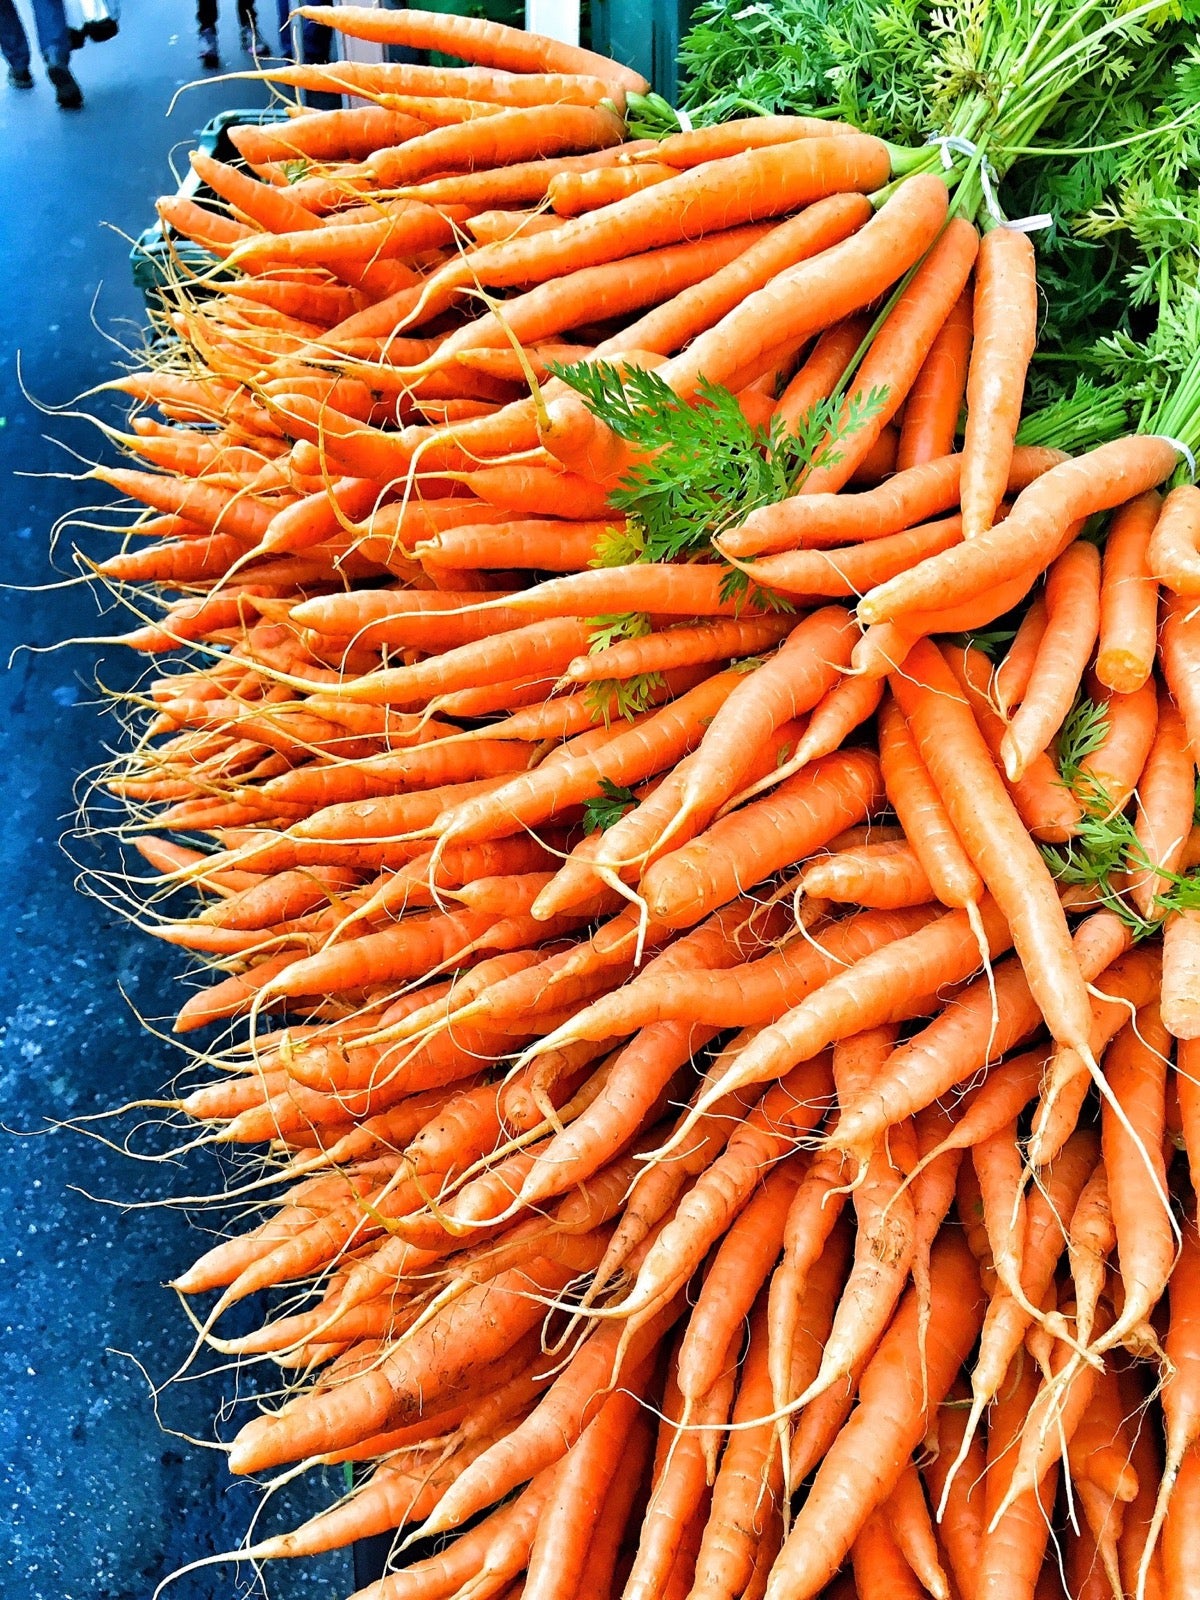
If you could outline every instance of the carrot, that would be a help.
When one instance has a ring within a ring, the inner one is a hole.
[[[680,349],[690,338],[706,330],[739,305],[745,296],[765,286],[776,274],[835,245],[862,226],[870,217],[869,203],[856,193],[839,193],[819,201],[772,227],[766,236],[704,282],[685,290],[662,306],[652,310],[610,342],[617,349],[642,349],[668,355]]]
[[[984,1535],[983,1486],[985,1467],[984,1450],[977,1437],[967,1438],[966,1414],[961,1403],[965,1392],[960,1380],[952,1386],[947,1401],[937,1408],[935,1448],[927,1454],[922,1470],[938,1522],[939,1545],[945,1550],[953,1580],[960,1593],[968,1593],[978,1570]],[[951,1478],[950,1469],[961,1457],[966,1469]]]
[[[817,496],[798,495],[752,512],[741,526],[722,535],[722,545],[730,554],[740,557],[793,548],[825,548],[885,538],[955,507],[959,501],[962,455],[953,455],[907,469],[875,489],[856,494]],[[1023,489],[1064,459],[1062,452],[1019,446],[1014,452],[1008,490]]]
[[[127,469],[117,469],[100,466],[92,469],[89,475],[124,494],[158,510],[186,517],[209,531],[220,532],[243,538],[250,544],[258,543],[272,518],[274,508],[266,502],[208,486],[199,480],[181,479]]]
[[[394,1427],[416,1418],[441,1395],[452,1394],[473,1366],[499,1355],[519,1336],[541,1321],[544,1312],[535,1295],[558,1293],[576,1270],[537,1261],[522,1269],[515,1269],[468,1291],[369,1370],[329,1394],[300,1395],[276,1414],[264,1415],[245,1425],[231,1447],[230,1471],[251,1472],[288,1460],[300,1460],[316,1448],[334,1449],[387,1422]],[[445,1343],[454,1328],[464,1330],[452,1344]]]
[[[692,1594],[698,1600],[729,1600],[743,1594],[753,1572],[758,1541],[781,1495],[783,1462],[771,1447],[774,1431],[771,1421],[756,1421],[770,1410],[770,1389],[767,1362],[766,1308],[761,1299],[751,1316],[748,1348],[741,1367],[741,1379],[733,1415],[734,1430],[729,1436],[713,1488],[712,1504],[697,1558]]]
[[[615,113],[600,106],[574,105],[559,103],[500,110],[496,114],[434,130],[390,149],[376,151],[364,164],[366,176],[375,187],[393,188],[414,182],[427,174],[495,167],[510,161],[527,161],[617,144],[623,138],[623,124]]]
[[[670,1366],[668,1371],[653,1479],[625,1592],[625,1600],[659,1600],[666,1577],[679,1558],[687,1556],[688,1530],[705,1501],[705,1434],[681,1426],[682,1400]],[[691,1419],[695,1425],[722,1424],[729,1418],[724,1396],[710,1390]],[[732,1399],[734,1355],[726,1352],[726,1367]],[[694,1537],[697,1552],[702,1529]],[[695,1554],[691,1553],[693,1574]]]
[[[1177,1231],[1166,1201],[1166,1175],[1162,1153],[1165,1116],[1166,1055],[1170,1040],[1154,1006],[1143,1008],[1114,1041],[1104,1058],[1112,1102],[1106,1097],[1102,1112],[1104,1163],[1110,1179],[1110,1198],[1125,1296],[1120,1315],[1096,1347],[1105,1350],[1133,1335],[1153,1308],[1165,1288],[1175,1260]]]
[[[924,904],[934,896],[929,879],[916,854],[905,844],[888,843],[879,845],[866,845],[820,858],[803,873],[800,885],[806,895],[885,909]]]
[[[870,324],[865,316],[851,316],[835,324],[821,333],[811,351],[785,389],[776,405],[774,414],[787,432],[794,432],[813,407],[831,395],[868,335]]]
[[[1132,1437],[1128,1460],[1137,1477],[1138,1491],[1133,1501],[1127,1504],[1118,1543],[1120,1578],[1126,1593],[1137,1593],[1140,1573],[1145,1565],[1145,1600],[1165,1600],[1166,1593],[1162,1565],[1162,1547],[1151,1536],[1154,1505],[1162,1477],[1161,1453],[1145,1422],[1146,1399],[1134,1370],[1125,1367],[1118,1374],[1122,1412],[1131,1427]]]
[[[237,247],[231,258],[236,265],[251,273],[270,265],[317,265],[353,282],[367,263],[409,257],[451,242],[455,236],[454,215],[415,202],[401,201],[378,206],[372,221],[341,225],[329,224],[300,232],[282,231],[256,236]]]
[[[772,284],[752,295],[737,309],[660,370],[661,374],[677,394],[691,395],[701,374],[715,383],[784,345],[795,348],[804,338],[861,309],[900,278],[923,254],[943,227],[947,198],[941,182],[918,175],[901,185],[863,229],[810,262],[784,272]],[[856,140],[845,138],[832,141],[800,141],[775,148],[780,151],[817,153],[820,146],[828,150],[832,173]],[[660,185],[655,193],[665,197],[668,185]],[[731,158],[729,176],[735,163],[751,157]],[[842,181],[841,189],[854,186]]]
[[[761,1032],[736,1059],[712,1093],[724,1093],[747,1084],[775,1078],[824,1047],[859,1030],[899,1020],[927,1011],[940,986],[960,982],[978,966],[981,943],[992,953],[1007,947],[1012,939],[996,906],[986,899],[980,907],[977,924],[979,944],[967,935],[974,931],[964,912],[949,912],[910,935],[855,962]]]
[[[1034,249],[1027,234],[1000,225],[987,231],[980,246],[973,307],[974,339],[967,381],[967,418],[964,438],[962,502],[965,538],[972,539],[990,527],[1004,491],[1020,414],[1026,375],[1036,340],[1038,304]]]
[[[639,74],[606,57],[551,38],[493,22],[448,14],[409,9],[399,16],[383,14],[371,7],[329,6],[300,7],[301,16],[328,25],[351,37],[420,50],[437,51],[488,67],[515,73],[550,71],[569,74],[587,73],[642,94],[650,87]]]
[[[625,1452],[640,1409],[638,1395],[619,1390],[610,1396],[567,1454],[556,1476],[554,1491],[540,1519],[531,1550],[523,1594],[530,1600],[548,1600],[575,1593],[589,1558],[589,1542],[601,1516],[603,1505],[619,1469],[628,1470]]]
[[[936,336],[909,393],[905,406],[896,465],[899,472],[952,453],[967,381],[968,361],[972,338],[972,312],[970,296],[964,290]]]
[[[891,678],[893,692],[905,713],[918,748],[960,838],[1007,921],[1033,993],[1055,1038],[1077,1049],[1087,1060],[1090,1009],[1052,879],[1019,819],[996,771],[961,690],[935,647],[923,640],[910,653],[904,675]]]
[[[1181,1466],[1172,1501],[1163,1529],[1163,1573],[1165,1592],[1174,1600],[1195,1600],[1200,1588],[1197,1576],[1195,1531],[1200,1510],[1200,1450],[1192,1449],[1185,1458]]]
[[[507,300],[491,316],[480,318],[446,336],[423,367],[443,366],[465,353],[483,348],[504,348],[513,338],[526,345],[581,325],[623,317],[633,310],[669,298],[711,276],[764,238],[769,229],[764,225],[728,229],[694,241],[675,244],[562,275]]]
[[[624,1571],[625,1551],[632,1513],[645,1493],[645,1479],[653,1444],[653,1431],[648,1417],[643,1409],[636,1417],[628,1451],[622,1462],[622,1470],[606,1500],[587,1552],[587,1586],[594,1585],[596,1594],[604,1600],[618,1600],[617,1571]]]
[[[1195,1349],[1197,1320],[1200,1315],[1200,1250],[1193,1225],[1183,1229],[1182,1248],[1169,1284],[1170,1312],[1166,1336],[1166,1353],[1171,1366],[1161,1392],[1166,1431],[1166,1458],[1144,1549],[1138,1580],[1143,1581],[1153,1559],[1157,1541],[1166,1521],[1167,1530],[1163,1552],[1164,1565],[1169,1568],[1174,1557],[1171,1547],[1171,1510],[1178,1498],[1188,1496],[1187,1464],[1200,1438],[1200,1378]]]
[[[758,747],[777,727],[812,707],[838,678],[839,670],[848,664],[854,628],[848,613],[842,607],[830,606],[815,612],[792,628],[778,653],[747,677],[734,689],[706,732],[696,762],[690,767],[680,795],[679,809],[668,833],[673,833],[690,817],[708,818],[738,788]]]
[[[1100,601],[1100,626],[1095,675],[1112,690],[1127,693],[1143,685],[1153,668],[1156,640],[1157,586],[1149,564],[1150,541],[1162,506],[1161,496],[1152,489],[1116,510],[1105,542]]]
[[[925,1593],[948,1600],[949,1584],[940,1562],[936,1539],[921,1479],[915,1466],[909,1463],[879,1516],[885,1517],[896,1546]]]
[[[1184,1040],[1200,1037],[1200,986],[1200,912],[1187,909],[1168,914],[1164,925],[1162,992],[1162,1018],[1170,1034],[1177,1039]]]
[[[1006,521],[955,548],[932,557],[868,593],[859,604],[859,616],[865,622],[889,621],[908,611],[937,608],[950,597],[961,599],[982,593],[995,584],[1027,570],[1050,564],[1068,527],[1097,512],[1107,510],[1161,483],[1174,469],[1179,459],[1173,445],[1158,435],[1133,435],[1054,466],[1020,495]]]
[[[911,1125],[894,1132],[891,1154],[881,1148],[874,1154],[852,1196],[858,1222],[854,1258],[816,1376],[795,1402],[798,1406],[808,1403],[847,1377],[874,1345],[891,1316],[908,1279],[915,1252],[915,1213],[912,1195],[904,1185],[904,1168],[915,1165],[917,1154]],[[865,1052],[875,1063],[885,1059],[894,1038],[894,1030],[884,1027],[842,1041],[833,1058],[840,1103],[845,1101],[846,1078],[838,1076],[838,1069],[848,1053]],[[855,1078],[861,1080],[862,1072],[856,1065]]]
[[[1097,1558],[1114,1592],[1120,1592],[1121,1580],[1118,1562],[1118,1545],[1124,1523],[1126,1507],[1138,1494],[1137,1475],[1129,1463],[1131,1440],[1125,1426],[1116,1374],[1111,1368],[1099,1375],[1090,1407],[1069,1442],[1067,1454],[1073,1485],[1096,1547]]]
[[[1029,762],[1044,749],[1069,710],[1096,640],[1099,624],[1100,564],[1095,547],[1078,540],[1051,567],[1045,593],[1046,621],[1020,705],[1010,725],[1002,749],[1006,771],[1013,781],[1020,778]]]
[[[586,683],[606,679],[625,679],[641,673],[661,672],[677,667],[725,660],[731,657],[752,655],[777,643],[793,626],[791,618],[770,617],[744,621],[734,619],[672,628],[627,640],[577,658],[568,665],[564,677],[572,683]]]
[[[416,119],[403,117],[375,106],[361,106],[345,111],[323,111],[292,117],[282,124],[240,124],[229,128],[231,142],[245,161],[253,166],[305,158],[315,161],[358,160],[374,150],[415,134],[422,126]]]
[[[977,903],[982,892],[982,881],[972,865],[919,752],[897,703],[890,699],[881,707],[878,731],[881,770],[888,799],[899,820],[925,874],[941,903],[962,908]]]
[[[467,264],[450,263],[427,279],[422,301],[431,312],[471,281],[498,287],[545,281],[569,271],[713,231],[786,214],[822,198],[852,191],[869,192],[886,178],[890,163],[884,145],[866,136],[828,140],[809,140],[753,150],[698,168],[528,240],[517,239],[475,251]],[[742,364],[739,360],[722,369],[725,373]],[[722,371],[709,374],[714,382],[721,381]],[[498,119],[485,118],[480,127]]]
[[[1018,1365],[993,1406],[987,1453],[987,1471],[984,1479],[986,1528],[977,1576],[977,1593],[994,1600],[1033,1593],[1049,1536],[1049,1512],[1057,1485],[1057,1461],[1049,1465],[1044,1475],[995,1520],[996,1508],[1003,1502],[1015,1469],[1017,1453],[1038,1386],[1029,1362]]]
[[[895,1491],[881,1509],[873,1510],[855,1537],[850,1553],[857,1600],[884,1600],[888,1596],[896,1596],[900,1600],[917,1600],[928,1591],[918,1579],[898,1540],[903,1529],[894,1505]]]
[[[1183,717],[1193,758],[1200,749],[1200,675],[1196,669],[1200,644],[1200,619],[1196,618],[1190,600],[1167,592],[1162,598],[1159,641],[1159,657],[1166,682],[1176,705]]]
[[[383,669],[338,687],[339,698],[360,704],[420,704],[433,695],[454,692],[481,682],[509,681],[539,672],[545,674],[548,691],[554,676],[587,644],[588,628],[582,617],[564,617],[522,627],[459,645],[411,666]]]
[[[752,570],[756,581],[771,588],[808,597],[827,596],[832,598],[854,595],[936,553],[952,548],[961,540],[961,520],[957,515],[936,521],[917,525],[871,542],[827,549],[806,549],[763,556],[755,560]],[[717,540],[717,548],[724,554],[731,554],[726,539]]]
[[[1105,711],[1106,726],[1102,745],[1080,761],[1079,790],[1108,812],[1123,810],[1137,787],[1155,739],[1158,713],[1156,686],[1150,681],[1129,695],[1106,691],[1097,695],[1095,703]]]
[[[1064,785],[1053,762],[1046,753],[1033,757],[1022,777],[1014,783],[1005,780],[1014,804],[1030,833],[1039,840],[1061,842],[1072,836],[1079,823],[1080,807],[1070,790]],[[988,697],[988,688],[993,676],[991,665],[983,654],[973,648],[955,649],[947,652],[948,663],[964,692],[998,771],[1004,776],[1001,752],[1006,725]]]
[[[633,1328],[686,1282],[716,1238],[720,1237],[747,1202],[766,1170],[790,1151],[799,1139],[821,1121],[833,1091],[827,1055],[801,1065],[769,1089],[742,1124],[733,1131],[725,1151],[699,1178],[649,1248],[632,1285],[619,1307]]]
[[[677,926],[690,925],[745,887],[808,855],[845,828],[872,814],[882,797],[877,761],[865,751],[836,752],[811,764],[767,798],[721,818],[690,844],[664,855],[647,870],[639,888],[653,918]]]
[[[928,924],[936,913],[928,906],[885,912],[867,912],[807,931],[759,960],[751,961],[744,904],[734,900],[685,938],[693,950],[699,950],[702,938],[735,924],[735,942],[718,953],[729,962],[724,971],[715,966],[718,956],[706,949],[703,959],[712,964],[697,968],[689,952],[686,966],[680,959],[687,946],[682,939],[619,990],[597,998],[553,1038],[547,1037],[540,1049],[548,1049],[582,1038],[598,1040],[664,1021],[747,1026],[760,1026],[809,995],[848,965]]]
[[[724,1355],[775,1262],[781,1246],[785,1220],[801,1175],[792,1159],[769,1171],[761,1189],[749,1202],[718,1247],[683,1336],[677,1357],[677,1380],[683,1398],[695,1405],[718,1379]]]
[[[1146,550],[1146,563],[1149,572],[1175,594],[1192,595],[1200,593],[1200,491],[1189,483],[1173,488],[1163,502]]]
[[[1159,946],[1145,946],[1118,958],[1105,972],[1102,983],[1094,984],[1090,1041],[1093,1058],[1098,1057],[1128,1020],[1131,1012],[1151,1002],[1160,988],[1161,956]],[[1030,1160],[1036,1165],[1052,1157],[1076,1123],[1091,1083],[1086,1064],[1073,1050],[1059,1047],[1055,1052],[1033,1120],[1029,1149]]]
[[[618,1324],[604,1325],[585,1339],[531,1413],[472,1464],[456,1481],[421,1528],[423,1536],[454,1527],[544,1467],[560,1460],[602,1407],[609,1392],[619,1381],[639,1395],[646,1381],[649,1358],[683,1310],[682,1296],[677,1296],[634,1332],[625,1349]]]
[[[886,424],[899,412],[937,336],[962,293],[981,245],[974,225],[957,216],[949,221],[905,284],[875,335],[849,390],[839,425],[817,450],[831,448],[835,437],[837,461],[822,465],[819,456],[801,482],[801,493],[834,492],[842,487],[865,458]],[[854,430],[849,430],[850,407],[863,407]]]
[[[859,1381],[859,1405],[831,1446],[786,1539],[767,1589],[768,1600],[803,1600],[814,1595],[833,1577],[868,1516],[893,1490],[913,1449],[923,1437],[929,1408],[940,1404],[977,1332],[983,1309],[975,1266],[964,1244],[953,1235],[945,1235],[934,1248],[931,1270],[934,1313],[929,1332],[924,1385],[916,1338],[917,1308],[914,1293],[910,1290]]]
[[[550,181],[547,194],[552,210],[560,217],[569,218],[591,211],[678,175],[678,169],[668,164],[647,161],[628,166],[617,166],[580,173],[562,173]]]

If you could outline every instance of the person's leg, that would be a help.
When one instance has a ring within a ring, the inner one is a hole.
[[[34,16],[40,49],[48,68],[67,68],[71,51],[63,0],[32,0]]]
[[[216,31],[218,10],[218,0],[197,0],[197,9],[196,13],[199,44],[199,55],[202,66],[207,70],[218,70],[220,66]]]
[[[13,0],[0,0],[0,50],[9,68],[12,81],[22,88],[33,81],[30,76],[31,53],[28,39]]]

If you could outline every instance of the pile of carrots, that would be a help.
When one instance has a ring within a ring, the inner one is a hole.
[[[137,741],[103,781],[144,864],[125,879],[130,915],[213,970],[175,1017],[178,1034],[213,1027],[177,1112],[198,1143],[246,1153],[227,1198],[246,1199],[250,1222],[174,1279],[206,1347],[283,1371],[287,1397],[243,1423],[227,1450],[235,1474],[359,1463],[347,1498],[303,1526],[234,1553],[264,1563],[395,1530],[394,1569],[360,1600],[738,1600],[1183,1598],[1200,1592],[1200,917],[1193,814],[1200,731],[1200,491],[1181,480],[1200,431],[1194,375],[1144,431],[1078,454],[1015,443],[1038,315],[1035,251],[1027,233],[968,221],[941,170],[897,175],[883,142],[809,117],[750,118],[653,142],[625,139],[624,97],[647,86],[613,61],[491,23],[343,6],[301,10],[356,36],[454,55],[470,66],[290,67],[265,75],[285,87],[345,90],[364,104],[234,131],[240,164],[192,158],[216,202],[160,201],[170,232],[212,252],[212,272],[180,279],[161,318],[170,353],[114,384],[135,401],[120,447],[140,464],[92,473],[140,508],[97,574],[142,617],[123,643],[158,659]],[[804,474],[783,498],[722,518],[707,548],[647,560],[629,483],[666,458],[592,407],[566,367],[602,362],[703,412],[720,385],[765,451],[828,408]],[[264,1290],[262,1326],[227,1338],[221,1314]],[[1016,635],[992,661],[978,632],[1014,612]],[[456,1533],[412,1564],[406,1540]]]

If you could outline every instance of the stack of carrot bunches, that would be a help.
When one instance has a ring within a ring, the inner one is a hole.
[[[193,1055],[204,1079],[174,1107],[208,1145],[245,1152],[250,1224],[176,1277],[210,1349],[284,1370],[287,1400],[246,1422],[228,1448],[234,1473],[364,1463],[345,1500],[301,1527],[236,1553],[255,1562],[331,1549],[372,1533],[461,1535],[362,1592],[372,1600],[603,1600],[1190,1596],[1200,1592],[1200,1254],[1192,1183],[1200,1163],[1200,940],[1193,805],[1200,732],[1200,490],[1167,486],[1200,438],[1199,385],[1189,376],[1143,431],[1078,455],[1014,444],[1038,307],[1029,236],[968,220],[940,166],[893,181],[893,151],[852,129],[794,117],[752,118],[651,143],[626,141],[621,110],[637,76],[584,50],[451,15],[304,8],[351,34],[455,55],[472,66],[285,68],[271,82],[347,91],[365,104],[234,131],[240,164],[192,158],[220,205],[163,200],[163,220],[222,261],[172,295],[170,354],[115,384],[136,401],[121,447],[145,464],[92,474],[143,507],[99,572],[144,618],[125,644],[173,662],[145,687],[142,736],[104,783],[151,874],[123,880],[133,915],[221,975],[182,1005],[175,1030],[241,1024]],[[721,402],[773,460],[796,430],[818,436],[776,501],[716,516],[717,541],[654,560],[630,485],[666,458],[586,398],[589,371],[702,422]],[[223,1338],[224,1310],[261,1290],[283,1291],[255,1332]],[[997,662],[964,636],[1012,612],[1020,622]]]

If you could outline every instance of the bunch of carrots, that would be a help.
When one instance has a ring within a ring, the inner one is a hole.
[[[395,1530],[394,1569],[360,1599],[887,1600],[1181,1600],[1200,1592],[1200,894],[1195,752],[1200,749],[1200,491],[1184,480],[1200,442],[1200,360],[1121,438],[1017,443],[1039,312],[1034,245],[997,215],[977,118],[967,144],[912,153],[812,116],[751,117],[654,141],[626,138],[626,100],[647,86],[616,62],[488,22],[342,6],[301,10],[354,36],[454,55],[468,66],[287,67],[264,75],[280,86],[346,92],[358,106],[235,131],[239,164],[193,157],[213,201],[160,201],[170,232],[207,248],[212,271],[181,278],[161,316],[168,355],[112,384],[135,401],[120,447],[141,464],[91,473],[138,505],[121,550],[94,570],[142,619],[121,641],[155,659],[137,739],[102,784],[144,866],[103,891],[215,974],[177,1013],[176,1032],[217,1029],[192,1056],[197,1086],[169,1106],[196,1143],[245,1154],[225,1199],[246,1199],[249,1223],[177,1277],[202,1347],[283,1372],[284,1401],[247,1420],[227,1448],[235,1474],[358,1463],[347,1497],[303,1526],[214,1559],[268,1562]],[[236,1339],[220,1332],[226,1309],[267,1290],[265,1320]]]

